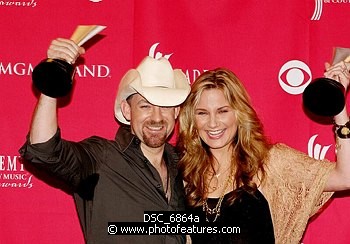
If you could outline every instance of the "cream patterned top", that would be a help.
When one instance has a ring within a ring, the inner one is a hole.
[[[300,242],[310,217],[316,213],[329,199],[334,192],[323,192],[324,187],[329,175],[335,164],[327,160],[317,160],[307,155],[289,147],[283,144],[275,144],[271,150],[268,162],[266,168],[266,176],[264,184],[260,188],[265,197],[269,203],[274,228],[276,244],[296,244]]]

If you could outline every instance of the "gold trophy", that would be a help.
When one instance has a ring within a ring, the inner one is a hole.
[[[64,60],[47,58],[43,60],[33,69],[32,76],[32,80],[35,87],[42,93],[48,96],[55,98],[66,96],[72,89],[75,67],[71,64]],[[105,26],[91,25],[79,25],[74,32],[70,39],[72,40],[80,46],[97,34],[105,28]]]
[[[323,116],[334,116],[341,112],[345,105],[345,95],[346,91],[343,85],[335,80],[323,77],[313,80],[305,89],[303,93],[303,103],[305,108],[311,112],[316,115]],[[350,62],[350,48],[335,47],[333,52],[332,65],[341,61]]]

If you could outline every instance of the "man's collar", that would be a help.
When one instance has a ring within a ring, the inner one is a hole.
[[[119,128],[115,137],[115,141],[116,141],[121,151],[125,151],[131,144],[132,143],[139,145],[140,144],[140,140],[133,134],[131,133],[131,129],[129,125],[121,125]]]

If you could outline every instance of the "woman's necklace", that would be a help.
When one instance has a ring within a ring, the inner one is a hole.
[[[208,185],[208,187],[210,190],[209,192],[211,193],[221,188],[225,185],[226,181],[220,182],[222,183],[218,185],[219,179],[219,178],[222,174],[222,173],[226,173],[229,168],[228,168],[224,170],[220,173],[216,174],[214,174]],[[211,183],[214,183],[214,186],[211,186]],[[214,180],[216,181],[213,181]]]
[[[223,181],[226,183],[221,195],[214,209],[209,208],[207,201],[207,199],[203,200],[203,211],[205,212],[206,216],[206,221],[209,222],[208,215],[208,214],[211,215],[215,214],[215,216],[213,222],[215,222],[220,215],[221,211],[221,205],[225,195],[226,190],[233,180],[233,173],[231,173],[226,180],[227,181]]]
[[[221,184],[217,185],[219,181],[218,176],[214,175],[213,179],[211,181],[208,186],[208,187],[210,190],[209,192],[211,193],[221,188],[225,185],[226,181],[223,181]],[[214,182],[212,181],[214,178],[216,183],[215,186],[211,186],[210,183]]]

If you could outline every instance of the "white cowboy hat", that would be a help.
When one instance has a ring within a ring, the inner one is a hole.
[[[121,102],[133,94],[138,93],[146,99],[150,103],[157,106],[177,106],[184,102],[190,91],[190,85],[184,73],[179,69],[173,69],[169,61],[165,58],[155,59],[149,56],[146,56],[136,69],[130,69],[123,77],[119,85],[118,92],[116,97],[114,110],[115,112],[115,116],[121,123],[130,124],[123,115],[121,111]]]

